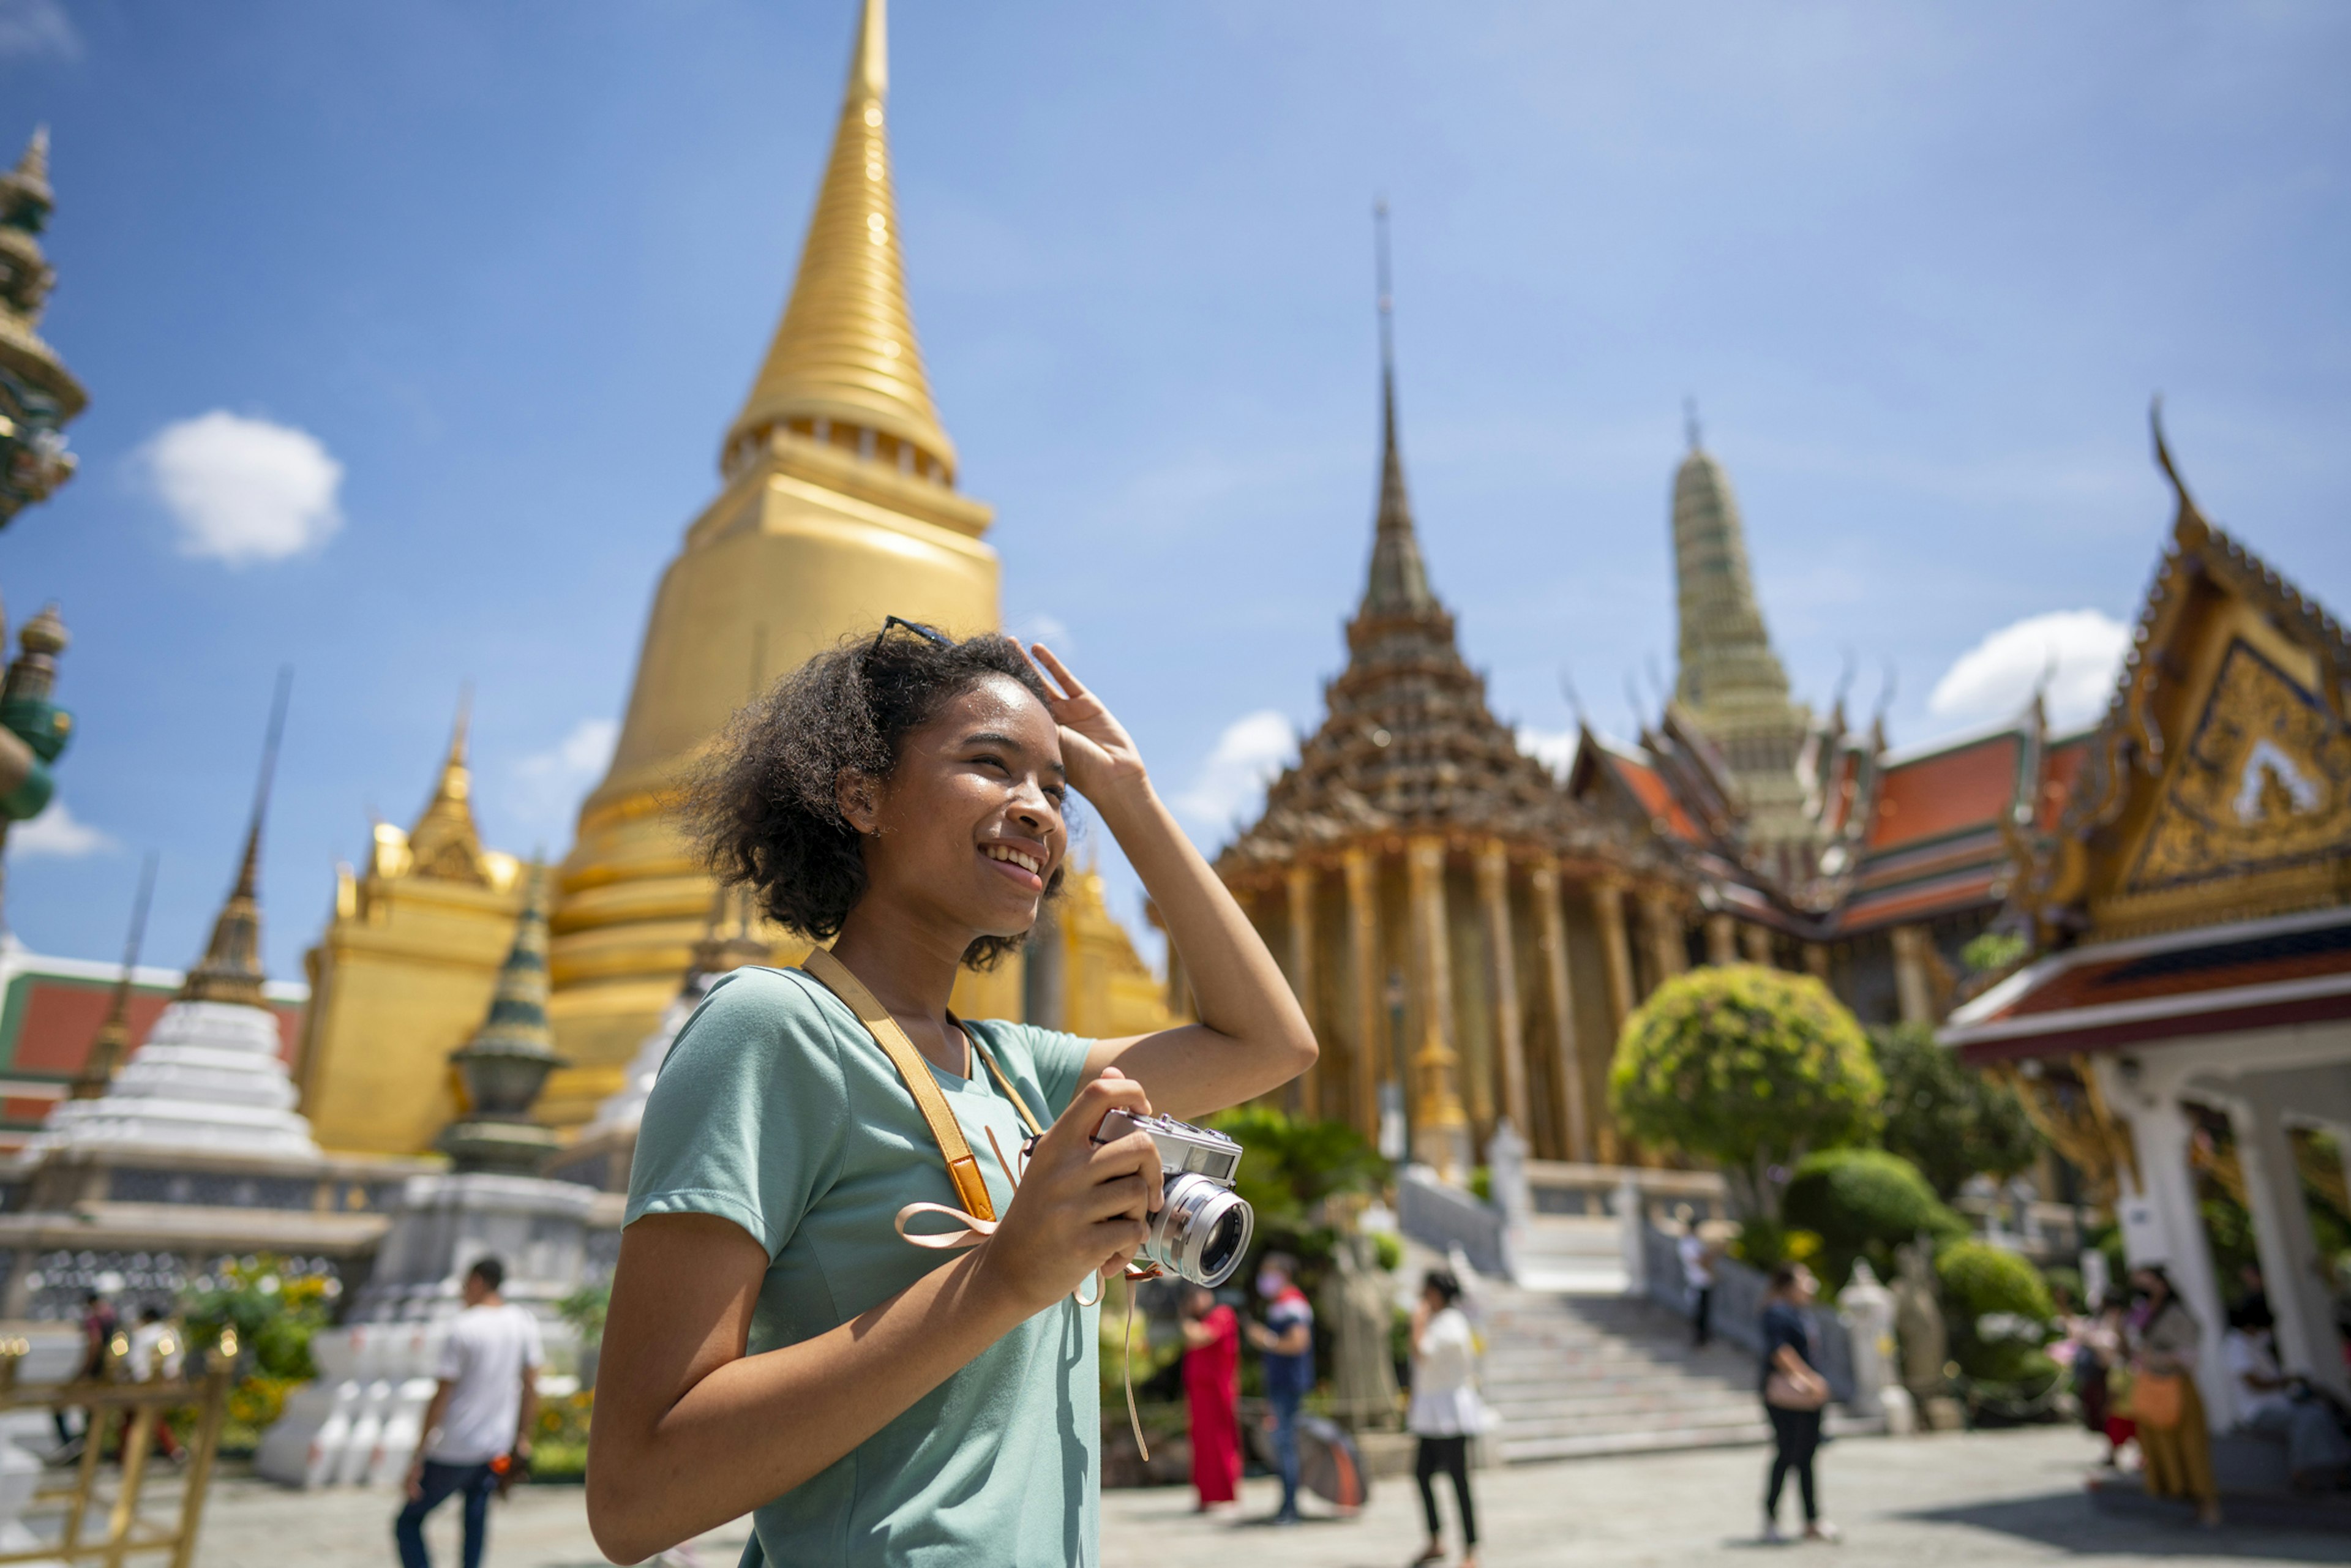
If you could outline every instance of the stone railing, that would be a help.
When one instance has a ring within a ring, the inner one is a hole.
[[[1502,1211],[1464,1190],[1446,1184],[1428,1166],[1414,1165],[1405,1166],[1397,1182],[1398,1227],[1406,1237],[1447,1256],[1458,1249],[1479,1273],[1507,1278],[1510,1272],[1506,1247],[1506,1228]]]

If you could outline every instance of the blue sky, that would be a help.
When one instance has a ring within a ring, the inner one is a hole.
[[[2146,402],[2165,392],[2174,444],[2208,510],[2338,613],[2351,609],[2350,10],[2333,4],[1602,5],[1215,0],[1161,7],[897,0],[891,124],[914,307],[967,489],[998,507],[1008,619],[1056,638],[1125,716],[1211,845],[1289,722],[1313,722],[1367,549],[1376,454],[1370,204],[1393,203],[1405,453],[1431,570],[1502,714],[1537,732],[1564,730],[1563,665],[1604,728],[1627,727],[1626,682],[1673,653],[1666,502],[1688,394],[1740,493],[1770,625],[1804,695],[1825,696],[1850,650],[1865,708],[1893,668],[1892,731],[1907,745],[1994,715],[2057,647],[2083,708],[2152,570],[2170,511],[2147,455]],[[404,822],[420,808],[462,683],[475,683],[479,807],[494,844],[559,853],[625,689],[653,580],[714,486],[716,447],[778,315],[840,96],[852,2],[197,6],[0,0],[0,141],[52,125],[58,287],[44,331],[92,391],[74,484],[0,537],[0,586],[15,621],[54,596],[75,636],[59,688],[81,722],[58,773],[68,812],[11,850],[8,916],[34,948],[97,957],[115,951],[144,847],[163,853],[150,960],[186,963],[227,881],[276,666],[298,670],[265,889],[271,972],[291,978],[374,811]],[[1954,677],[1953,666],[2001,629],[2031,622]],[[226,452],[247,488],[208,491]]]

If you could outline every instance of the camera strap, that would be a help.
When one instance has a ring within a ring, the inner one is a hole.
[[[800,967],[846,1004],[898,1071],[938,1145],[963,1208],[978,1218],[991,1221],[997,1218],[976,1155],[926,1061],[900,1025],[846,966],[826,948],[817,947],[804,960]],[[962,1030],[973,1051],[1012,1103],[1032,1135],[1042,1135],[1043,1128],[993,1056],[972,1030]]]

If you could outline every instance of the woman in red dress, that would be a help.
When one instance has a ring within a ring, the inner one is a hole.
[[[1196,1285],[1187,1288],[1184,1300],[1184,1379],[1187,1401],[1193,1479],[1202,1512],[1237,1503],[1243,1464],[1238,1410],[1239,1328],[1238,1315],[1230,1306],[1218,1304],[1211,1291]]]

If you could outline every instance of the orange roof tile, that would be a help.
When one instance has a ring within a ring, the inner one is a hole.
[[[1699,842],[1701,834],[1656,769],[1611,750],[1605,755],[1629,786],[1654,823],[1662,822],[1667,832],[1687,842]]]
[[[2013,799],[2020,737],[2011,731],[1887,768],[1881,776],[1878,802],[1866,849],[1875,853],[1907,843],[1996,821]]]

